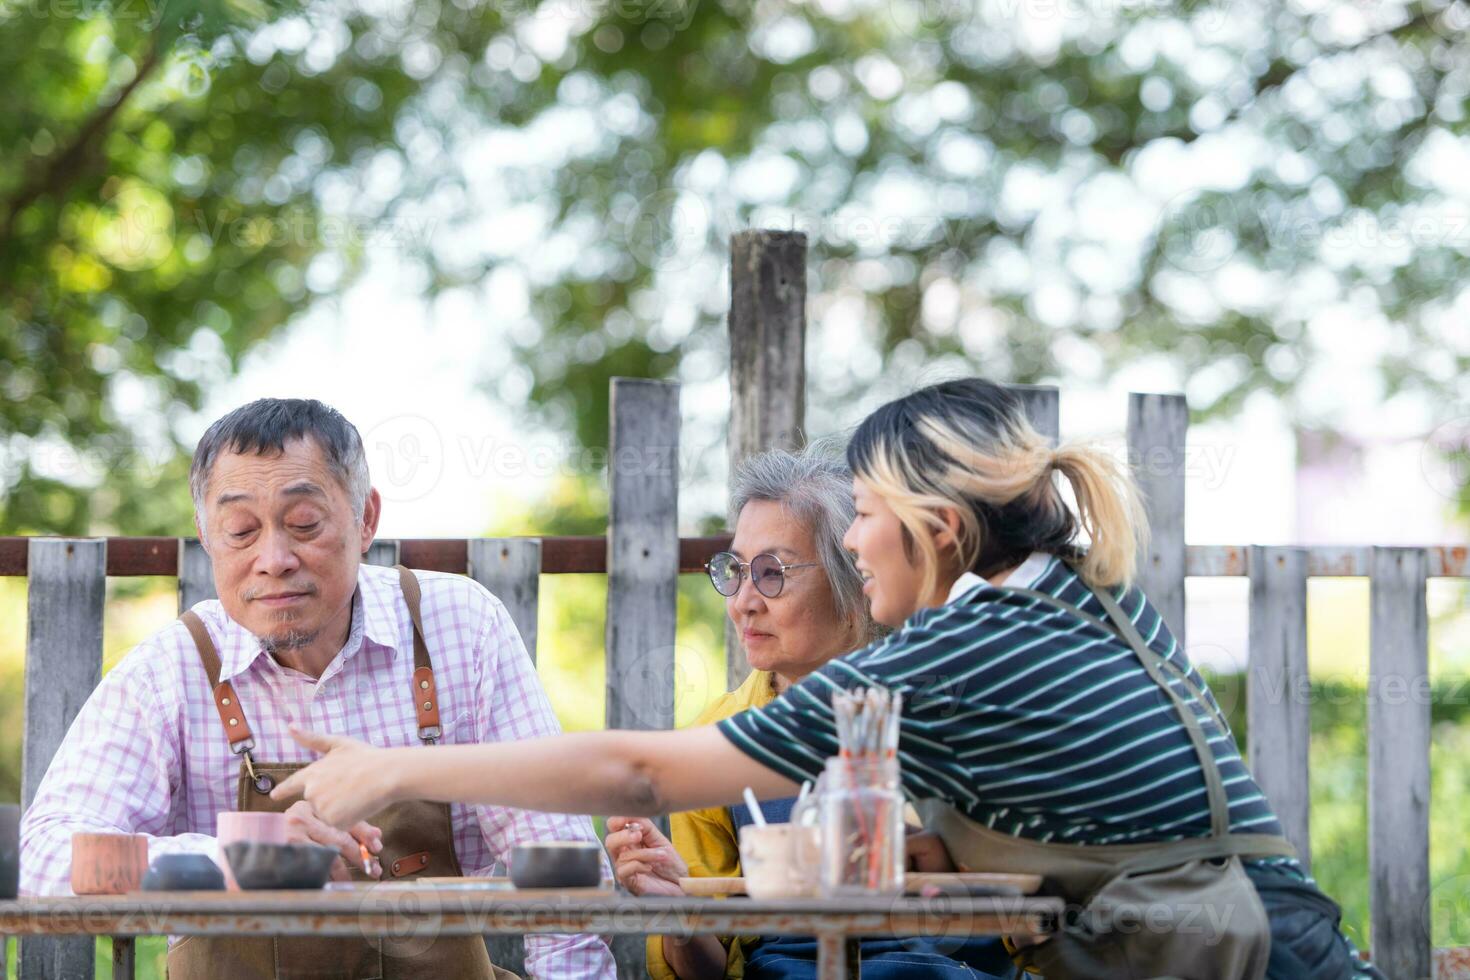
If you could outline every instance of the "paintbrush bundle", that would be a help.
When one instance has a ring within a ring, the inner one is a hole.
[[[845,756],[864,756],[892,757],[896,752],[902,708],[902,695],[879,686],[836,693],[832,699],[840,751]]]
[[[902,696],[880,687],[835,693],[833,703],[840,754],[827,762],[821,797],[823,852],[823,889],[826,894],[896,894],[902,892],[904,859],[903,798],[897,754]]]

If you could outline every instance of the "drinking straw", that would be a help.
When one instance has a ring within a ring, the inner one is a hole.
[[[747,786],[743,792],[745,803],[751,814],[753,820],[756,825],[762,827],[766,827],[766,821],[753,792],[751,788]]]

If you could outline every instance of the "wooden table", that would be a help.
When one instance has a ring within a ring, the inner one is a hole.
[[[84,898],[33,898],[0,903],[0,935],[112,935],[117,980],[132,980],[135,935],[299,935],[379,937],[410,947],[439,935],[556,933],[714,935],[814,935],[819,943],[818,975],[825,980],[841,980],[856,973],[857,963],[849,948],[852,937],[892,935],[976,936],[1010,934],[1043,935],[1051,932],[1063,905],[1060,899],[1027,896],[754,900],[693,898],[642,898],[602,893],[587,895],[493,891],[451,891],[394,887],[346,891],[150,893]]]

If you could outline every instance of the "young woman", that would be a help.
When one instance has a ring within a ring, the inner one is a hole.
[[[904,787],[957,862],[992,870],[1041,870],[1075,903],[1110,890],[1126,866],[1145,899],[1168,887],[1175,898],[1227,914],[1202,936],[1199,921],[1124,933],[1121,919],[1079,919],[1077,929],[1106,933],[1105,943],[1150,943],[1146,974],[1097,967],[1070,931],[1019,955],[1049,977],[1160,975],[1209,963],[1201,975],[1258,978],[1376,977],[1337,930],[1337,911],[1292,860],[1271,807],[1249,775],[1211,694],[1143,593],[1129,585],[1145,527],[1134,489],[1111,455],[1071,444],[1053,448],[1029,426],[1015,394],[982,380],[936,384],[883,407],[862,423],[848,448],[857,514],[844,542],[854,552],[875,620],[898,628],[887,638],[821,667],[766,707],[743,712],[714,726],[670,732],[600,732],[508,744],[379,750],[345,738],[301,732],[301,742],[327,755],[277,788],[281,798],[302,794],[329,823],[348,825],[397,799],[457,800],[563,812],[652,814],[735,803],[747,784],[762,798],[789,795],[836,751],[833,691],[880,684],[905,696],[899,748]],[[1064,503],[1055,476],[1069,481],[1077,509]],[[1226,969],[1217,963],[1227,949],[1235,958]]]
[[[752,670],[745,682],[709,705],[694,724],[710,725],[750,708],[761,707],[834,658],[863,646],[885,631],[874,626],[862,594],[863,582],[842,540],[854,516],[851,473],[843,463],[814,452],[771,451],[750,457],[737,469],[730,501],[735,520],[731,551],[715,555],[707,566],[713,586],[725,597],[728,617],[739,629]],[[652,821],[636,817],[610,816],[606,843],[618,879],[633,895],[684,895],[679,878],[740,876],[739,831],[752,820],[745,806],[715,807],[671,814],[669,841]],[[802,937],[652,936],[647,943],[648,973],[655,980],[791,980],[816,976],[816,941]],[[999,941],[983,939],[958,942],[921,937],[866,939],[861,944],[862,975],[870,980],[989,980],[1012,972]],[[795,799],[788,797],[760,802],[767,823],[789,822]]]

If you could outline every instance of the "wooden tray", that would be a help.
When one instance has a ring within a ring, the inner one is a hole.
[[[326,888],[330,890],[357,890],[373,888],[391,888],[401,890],[427,890],[449,892],[504,892],[521,897],[566,894],[581,896],[611,895],[616,893],[615,883],[606,878],[601,886],[558,889],[517,889],[508,877],[465,877],[445,876],[396,879],[384,881],[329,882]]]
[[[957,894],[970,887],[989,888],[1016,894],[1034,894],[1040,887],[1042,878],[1038,875],[995,873],[926,873],[910,872],[905,875],[905,892],[915,895],[927,885],[933,885],[948,893]],[[681,877],[678,881],[688,896],[715,897],[746,894],[744,877]]]

